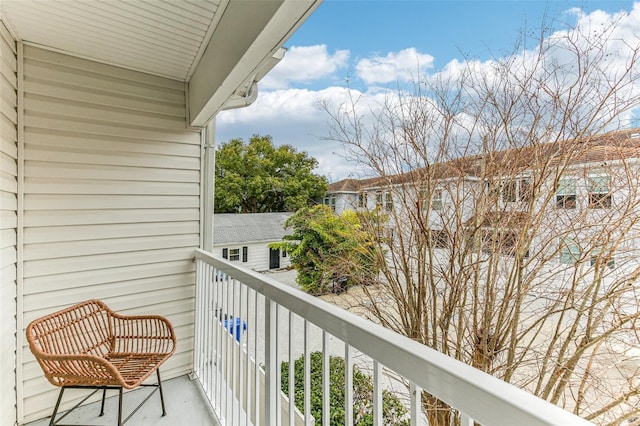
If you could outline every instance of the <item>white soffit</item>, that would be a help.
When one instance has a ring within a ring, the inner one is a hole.
[[[228,1],[222,0],[0,0],[1,16],[19,40],[50,48],[73,55],[183,81],[188,81],[207,44]]]

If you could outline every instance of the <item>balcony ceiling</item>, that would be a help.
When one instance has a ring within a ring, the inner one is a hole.
[[[1,2],[3,17],[19,40],[43,46],[74,55],[184,81],[188,81],[226,6],[226,2],[222,0],[145,0],[125,1],[47,0],[5,0]]]
[[[75,56],[178,80],[189,83],[189,98],[190,125],[203,126],[226,105],[242,105],[242,100],[250,98],[254,84],[272,68],[282,56],[281,47],[286,40],[319,4],[320,0],[62,0],[0,0],[0,16],[17,40]]]

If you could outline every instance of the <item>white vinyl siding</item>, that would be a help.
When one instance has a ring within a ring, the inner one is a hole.
[[[17,169],[18,156],[17,141],[17,74],[16,43],[0,21],[0,275],[0,323],[1,331],[0,338],[3,343],[0,348],[0,424],[13,424],[17,421],[15,384],[16,378],[16,335],[17,255],[18,174]]]
[[[184,83],[67,56],[29,46],[24,46],[25,118],[24,299],[24,326],[35,318],[80,301],[92,298],[102,299],[114,310],[128,314],[163,314],[172,322],[178,337],[177,351],[162,369],[163,379],[188,373],[192,368],[193,307],[195,272],[192,253],[200,242],[200,131],[186,129],[185,92]],[[57,389],[48,384],[23,340],[24,366],[24,420],[29,421],[50,415]]]

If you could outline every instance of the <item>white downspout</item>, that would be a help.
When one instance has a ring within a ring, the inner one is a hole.
[[[222,111],[246,107],[251,105],[256,100],[258,95],[258,90],[257,83],[254,79],[250,85],[246,93],[241,96],[235,95],[222,107]]]
[[[203,185],[203,215],[202,219],[203,223],[203,234],[202,249],[208,252],[212,252],[213,244],[214,197],[215,179],[215,117],[208,122],[204,130],[204,141],[203,146],[204,152],[203,175],[202,179]]]
[[[215,152],[216,148],[215,133],[215,117],[209,121],[204,129],[203,152],[204,159],[203,164],[202,185],[203,183],[202,196],[203,202],[202,209],[203,213],[202,218],[203,224],[202,229],[203,237],[201,243],[202,249],[211,253],[213,249],[214,202],[215,198]],[[257,98],[258,91],[256,82],[254,81],[245,95],[241,97],[235,97],[226,104],[223,109],[225,110],[245,107],[251,105]]]
[[[215,138],[215,115],[207,124],[204,130],[203,151],[204,160],[202,166],[202,193],[201,197],[203,201],[201,218],[202,222],[202,235],[201,245],[202,249],[208,252],[212,252],[213,248],[213,238],[215,187],[215,151],[216,147]],[[257,74],[251,76],[251,82],[245,93],[241,95],[235,94],[224,104],[220,111],[228,110],[247,107],[254,103],[258,96],[258,86],[257,82],[283,58],[286,52],[285,48],[279,48],[275,53],[263,61]]]

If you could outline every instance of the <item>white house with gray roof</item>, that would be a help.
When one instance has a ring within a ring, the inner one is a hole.
[[[235,214],[216,214],[214,219],[213,234],[213,253],[257,271],[263,271],[288,267],[290,263],[288,255],[278,249],[269,249],[269,244],[282,241],[285,232],[285,222],[293,214],[289,212],[278,212],[276,213]]]

